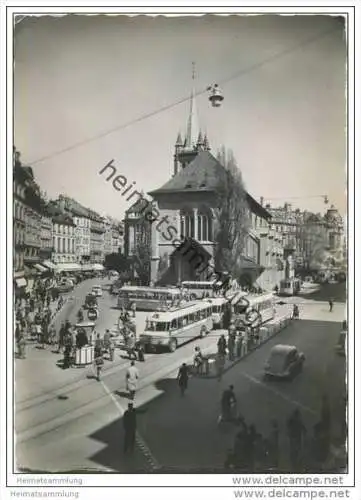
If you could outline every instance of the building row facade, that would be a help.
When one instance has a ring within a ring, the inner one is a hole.
[[[13,162],[13,260],[14,282],[16,288],[21,288],[25,286],[41,273],[46,271],[80,269],[89,264],[89,271],[92,265],[97,265],[99,269],[107,254],[122,251],[123,247],[123,226],[120,222],[102,217],[95,212],[84,207],[74,200],[68,197],[60,195],[58,199],[54,201],[46,202],[35,179],[31,168],[22,165],[19,152],[14,147]]]

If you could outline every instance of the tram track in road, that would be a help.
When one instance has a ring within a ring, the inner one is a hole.
[[[17,435],[17,442],[22,443],[54,431],[72,422],[73,420],[84,417],[95,410],[104,406],[104,402],[109,398],[109,394],[103,392],[103,395],[99,396],[94,400],[92,392],[87,396],[93,399],[84,402],[71,408],[59,415],[46,419],[20,431]],[[184,362],[188,363],[193,360],[193,353],[183,358],[172,359],[172,363],[161,367],[158,370],[152,371],[140,381],[137,393],[146,389],[162,378],[167,376],[178,370],[180,363]],[[113,370],[102,376],[103,380],[117,374],[118,370]],[[86,379],[86,386],[90,386],[98,383],[96,381]],[[125,390],[125,384],[122,384],[111,393]],[[78,390],[85,386],[80,386],[73,390]],[[213,345],[208,348],[213,350]]]
[[[56,386],[51,387],[51,389],[43,391],[20,400],[16,401],[16,410],[21,411],[32,407],[42,402],[44,402],[57,398],[54,395],[60,391],[65,390],[75,384],[81,383],[84,379],[84,372],[78,377],[74,378],[70,381]],[[66,311],[66,318],[69,319],[74,313],[75,308],[79,306],[79,301],[83,301],[83,294],[87,295],[86,294],[93,285],[88,283],[87,284],[86,289],[81,291],[81,297],[77,297],[73,295],[74,299],[71,304],[68,304],[70,310]],[[105,372],[109,370],[115,369],[114,365],[104,370]],[[122,365],[122,359],[116,366]],[[59,322],[59,317],[55,319]],[[78,368],[82,370],[84,368]]]

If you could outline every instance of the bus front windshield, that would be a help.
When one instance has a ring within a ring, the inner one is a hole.
[[[167,322],[163,322],[147,321],[146,325],[146,329],[149,331],[153,331],[164,332],[169,331],[169,323]]]

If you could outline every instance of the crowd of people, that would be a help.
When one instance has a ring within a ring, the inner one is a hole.
[[[31,290],[27,291],[15,299],[15,339],[17,347],[17,354],[20,359],[26,358],[26,346],[27,340],[32,340],[38,342],[40,348],[44,348],[49,344],[54,345],[57,341],[55,327],[51,324],[54,313],[62,307],[64,303],[64,298],[60,295],[56,285],[56,279],[48,279],[35,281]]]
[[[247,424],[243,416],[234,414],[232,410],[236,405],[236,399],[232,385],[223,394],[221,404],[221,417],[218,422],[230,422],[237,426],[238,430],[235,437],[233,448],[228,452],[225,462],[225,468],[241,471],[246,473],[253,472],[268,472],[280,470],[286,473],[309,472],[320,472],[344,466],[345,456],[337,457],[333,449],[331,438],[331,411],[328,397],[324,395],[318,420],[310,430],[306,427],[300,410],[297,408],[292,411],[283,426],[275,419],[270,419],[270,426],[266,436],[262,435],[254,424]],[[337,458],[341,459],[340,463],[336,464]],[[337,426],[337,421],[332,424]]]

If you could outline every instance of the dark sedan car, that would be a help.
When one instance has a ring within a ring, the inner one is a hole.
[[[270,355],[264,369],[264,374],[266,378],[291,379],[297,374],[301,372],[303,368],[303,364],[305,360],[305,357],[303,353],[299,352],[295,346],[283,345],[276,345],[271,350]]]

